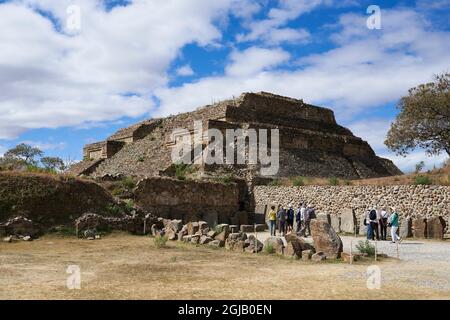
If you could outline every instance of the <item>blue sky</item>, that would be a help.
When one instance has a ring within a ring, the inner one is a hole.
[[[283,0],[167,0],[104,1],[84,0],[26,0],[0,1],[0,153],[22,141],[42,148],[47,154],[73,160],[81,159],[84,144],[102,140],[120,128],[146,118],[179,113],[248,91],[267,91],[303,99],[307,102],[332,108],[339,123],[350,128],[355,134],[368,141],[379,155],[393,160],[402,170],[409,171],[419,160],[424,160],[428,167],[441,164],[446,155],[428,158],[421,149],[404,158],[395,156],[384,147],[383,141],[390,124],[397,112],[395,104],[408,88],[431,80],[433,74],[450,70],[450,0],[425,1]],[[377,4],[381,10],[381,29],[367,29],[368,5]]]

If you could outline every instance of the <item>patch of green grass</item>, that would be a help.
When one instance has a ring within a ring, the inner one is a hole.
[[[190,173],[192,173],[193,169],[191,165],[180,163],[182,164],[175,164],[175,177],[179,180],[186,180],[186,175]]]
[[[268,184],[268,186],[279,186],[281,185],[281,181],[278,179],[275,179],[271,180]]]
[[[65,237],[76,236],[76,229],[75,227],[70,225],[71,226],[66,225],[62,225],[60,226],[56,226],[51,228],[48,232],[52,234],[55,234],[59,236]]]
[[[159,249],[160,248],[162,248],[166,247],[166,244],[168,240],[168,237],[166,236],[161,236],[159,235],[155,237],[154,240],[155,247]]]
[[[333,186],[335,186],[339,185],[339,179],[336,177],[330,177],[328,180],[329,184]]]
[[[107,204],[105,209],[109,214],[113,216],[117,216],[121,214],[122,213],[122,209],[117,205],[112,203],[108,203],[110,204]]]
[[[134,189],[136,185],[132,177],[128,176],[126,177],[124,177],[121,181],[122,186],[129,190],[130,190]]]
[[[271,254],[275,253],[275,251],[272,243],[267,243],[264,247],[263,249],[266,254]]]
[[[297,176],[299,177],[294,177],[292,180],[292,182],[293,186],[304,186],[305,184],[305,178],[301,176]]]
[[[414,177],[414,185],[431,185],[433,182],[431,178],[427,176],[426,176],[419,175]]]
[[[145,156],[139,156],[137,160],[139,162],[144,162],[145,160]]]

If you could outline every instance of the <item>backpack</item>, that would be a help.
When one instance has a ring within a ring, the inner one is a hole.
[[[371,210],[369,216],[370,220],[376,220],[377,216],[376,212],[375,210]]]

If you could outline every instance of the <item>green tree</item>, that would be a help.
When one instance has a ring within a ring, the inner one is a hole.
[[[22,143],[13,148],[8,150],[4,155],[4,159],[16,160],[20,161],[21,160],[25,162],[27,164],[36,165],[37,163],[37,157],[42,157],[43,153],[39,148],[33,147],[24,143]]]
[[[66,166],[64,162],[61,158],[57,157],[44,157],[40,160],[45,169],[53,170],[62,171],[66,169]]]
[[[417,147],[424,148],[429,155],[436,155],[444,151],[450,156],[450,94],[449,90],[450,84],[450,73],[444,73],[439,75],[434,75],[434,81],[410,89],[407,96],[402,97],[398,105],[400,112],[389,130],[385,143],[389,149],[400,155],[406,155]]]

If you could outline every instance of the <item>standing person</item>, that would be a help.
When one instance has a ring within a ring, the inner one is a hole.
[[[367,228],[367,240],[373,240],[373,231],[372,226],[370,222],[370,214],[371,210],[368,210],[366,213],[364,220],[364,224]]]
[[[271,206],[271,210],[270,210],[268,215],[269,221],[269,228],[270,234],[271,236],[275,236],[276,230],[276,218],[277,216],[275,210],[275,206]]]
[[[300,233],[302,226],[302,220],[303,222],[302,215],[302,209],[303,205],[304,204],[300,203],[296,211],[295,222],[296,220],[296,232],[297,234]]]
[[[294,210],[292,206],[292,204],[290,204],[287,213],[287,223],[286,228],[287,226],[287,232],[291,232],[293,231],[294,215]]]
[[[399,226],[399,216],[394,206],[392,209],[392,213],[389,220],[389,224],[391,228],[391,231],[392,243],[396,243],[397,241],[401,242],[401,238],[397,235],[397,231]]]
[[[372,240],[374,240],[376,235],[376,240],[380,240],[379,239],[378,220],[376,207],[373,207],[371,211],[370,212],[369,217],[372,230]]]
[[[281,236],[284,236],[286,229],[286,223],[287,215],[286,211],[284,207],[281,207],[277,215],[277,219],[279,222],[279,232]]]
[[[304,231],[305,237],[311,236],[310,223],[312,221],[310,220],[315,218],[315,214],[314,210],[311,205],[308,205],[304,216],[305,228],[304,226],[305,232]]]
[[[381,212],[380,213],[380,221],[379,219],[381,235],[381,240],[386,240],[387,238],[387,228],[389,215],[385,208],[382,208]]]

